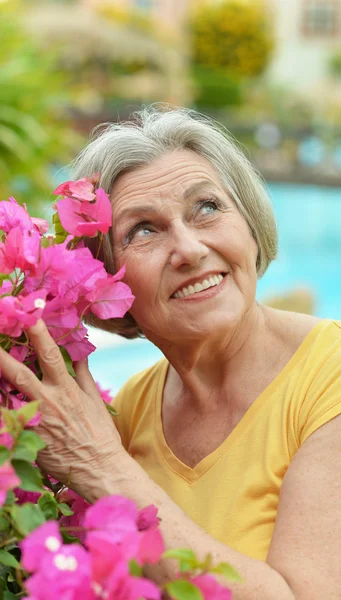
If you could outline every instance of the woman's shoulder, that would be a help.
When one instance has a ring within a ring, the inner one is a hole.
[[[292,348],[293,352],[305,341],[308,336],[318,339],[329,337],[339,339],[341,345],[341,322],[336,320],[321,318],[316,316],[270,308],[272,309],[267,309],[270,317],[271,327],[278,338],[286,346]],[[316,334],[315,336],[309,334]]]

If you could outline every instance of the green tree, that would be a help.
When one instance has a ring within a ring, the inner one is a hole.
[[[0,34],[1,38],[0,55],[0,200],[12,195],[19,201],[25,201],[34,206],[38,212],[49,197],[52,184],[52,168],[66,163],[80,145],[79,139],[68,123],[65,115],[70,95],[64,74],[57,70],[55,56],[50,52],[42,52],[24,30],[14,14],[15,6],[6,4],[0,5]]]
[[[192,17],[190,25],[193,47],[193,59],[195,64],[211,69],[223,69],[232,76],[245,77],[254,77],[260,75],[268,64],[273,46],[273,41],[268,12],[263,0],[223,0],[215,3],[205,1],[199,4]]]

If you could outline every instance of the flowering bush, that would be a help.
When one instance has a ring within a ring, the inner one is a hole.
[[[92,506],[74,492],[39,470],[36,464],[38,452],[44,448],[44,442],[32,428],[39,423],[39,401],[30,401],[0,374],[0,596],[7,600],[24,597],[34,600],[159,599],[164,589],[172,598],[197,600],[209,598],[227,600],[231,597],[228,589],[220,585],[209,573],[222,573],[235,580],[239,577],[229,564],[212,565],[209,557],[201,564],[191,550],[165,550],[156,508],[151,506],[139,511],[134,502],[121,496],[104,496]],[[63,184],[54,191],[63,197],[56,202],[55,235],[48,235],[48,222],[29,216],[25,206],[20,206],[13,198],[0,202],[0,346],[42,378],[40,366],[25,330],[42,318],[60,349],[70,374],[74,376],[73,363],[88,356],[95,348],[89,341],[82,317],[91,312],[103,319],[122,317],[130,307],[134,299],[128,286],[121,281],[125,272],[124,268],[114,275],[107,274],[103,265],[84,245],[83,236],[101,236],[108,231],[111,223],[111,210],[109,198],[98,185],[98,173],[91,177]],[[158,563],[162,557],[174,558],[179,564],[179,576],[161,588],[144,576],[144,566]],[[110,390],[103,390],[97,386],[109,411],[111,399]]]

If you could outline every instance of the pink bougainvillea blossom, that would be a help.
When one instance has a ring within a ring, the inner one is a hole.
[[[18,505],[20,505],[24,504],[28,502],[36,504],[42,494],[42,492],[35,492],[25,491],[19,488],[15,488],[14,491],[17,501]]]
[[[96,382],[96,386],[104,402],[108,404],[111,404],[113,400],[113,395],[110,389],[103,389],[99,383],[100,382]]]
[[[60,521],[61,526],[70,528],[75,527],[76,528],[80,528],[84,526],[84,521],[86,512],[90,505],[88,502],[72,490],[66,488],[59,497],[59,501],[69,504],[70,507],[74,514],[69,516],[63,516]],[[80,531],[74,532],[70,529],[70,534],[74,535],[80,539],[80,541],[84,542],[86,533],[85,531]]]
[[[137,522],[137,526],[139,531],[157,528],[159,524],[159,520],[157,516],[158,508],[154,505],[150,505],[138,511]]]
[[[208,574],[201,574],[203,575],[198,575],[192,578],[191,582],[198,587],[201,592],[203,596],[204,600],[232,600],[232,594],[230,590],[226,587],[221,585],[212,575]]]
[[[6,233],[9,233],[10,230],[14,228],[19,227],[23,230],[31,230],[33,226],[33,223],[31,218],[25,209],[21,206],[18,203],[13,197],[10,197],[8,201],[0,201],[0,229]]]
[[[65,196],[81,201],[91,201],[95,199],[94,186],[99,182],[100,174],[96,173],[89,177],[85,177],[80,179],[76,181],[68,181],[63,183],[56,188],[52,194]]]
[[[25,296],[21,294],[17,296],[4,296],[0,298],[0,332],[14,337],[19,337],[23,330],[34,325],[41,317],[46,304],[45,300],[46,296],[46,291],[42,289],[30,293]]]
[[[16,474],[14,469],[9,462],[6,462],[0,466],[0,506],[2,506],[5,502],[8,491],[18,486],[21,482],[19,478]]]
[[[94,202],[82,201],[67,197],[62,199],[55,203],[59,216],[61,224],[66,231],[75,236],[87,236],[91,237],[96,236],[99,232],[103,233],[107,233],[112,223],[112,212],[110,200],[102,188],[95,190],[96,199]]]
[[[30,572],[34,572],[40,568],[42,557],[48,553],[55,553],[59,551],[62,545],[62,541],[57,521],[48,521],[37,528],[24,539],[20,542],[20,546],[22,553],[22,558],[21,560],[24,568]]]
[[[30,578],[25,581],[25,587],[36,600],[96,600],[92,585],[91,576],[91,566],[90,557],[87,551],[78,544],[61,545],[58,551],[45,553],[42,558],[39,570],[34,573]]]
[[[155,564],[159,562],[164,551],[165,551],[165,547],[163,539],[161,533],[159,529],[152,529],[139,533],[139,544],[137,553],[136,558],[137,562],[141,565],[147,564]]]
[[[6,429],[6,427],[4,422],[0,417],[0,446],[4,446],[5,447],[9,450],[13,447],[14,442],[14,438],[13,437]]]
[[[40,234],[35,230],[29,231],[23,230],[18,226],[10,230],[8,234],[5,242],[0,242],[0,272],[6,274],[12,273],[16,268],[26,272],[32,271],[38,262],[40,247]]]
[[[31,217],[32,222],[36,230],[38,230],[39,233],[42,234],[46,233],[49,229],[49,222],[44,219],[36,217]]]
[[[109,531],[113,542],[120,542],[128,533],[137,532],[137,527],[136,523],[138,511],[136,504],[131,500],[122,496],[116,495],[100,498],[96,504],[90,507],[86,514],[84,524],[87,529],[91,529]]]
[[[103,319],[123,317],[124,315],[131,307],[135,298],[132,294],[130,288],[120,280],[125,276],[125,265],[114,275],[107,274],[106,278],[99,281],[85,297],[92,303],[91,311],[99,317]]]

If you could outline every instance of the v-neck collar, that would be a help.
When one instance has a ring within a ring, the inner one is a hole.
[[[311,342],[315,339],[321,330],[333,322],[332,320],[323,319],[312,328],[295,352],[280,372],[254,401],[229,435],[215,450],[204,458],[192,468],[181,461],[172,451],[167,444],[164,433],[162,421],[162,406],[163,392],[169,367],[169,362],[165,359],[162,360],[162,364],[159,374],[154,401],[155,407],[155,430],[159,449],[163,459],[171,470],[189,483],[193,483],[205,474],[216,462],[235,442],[241,435],[253,420],[268,400],[271,399],[272,393],[280,384],[290,371],[304,355]]]

